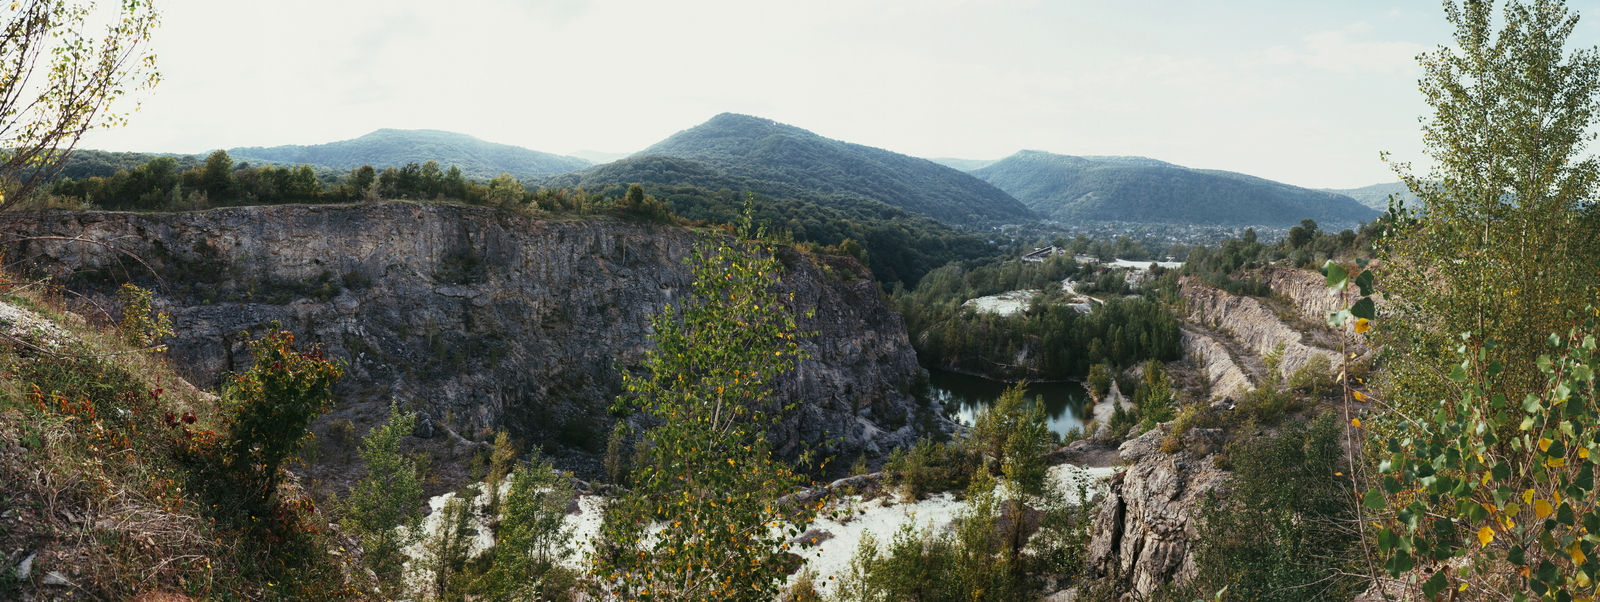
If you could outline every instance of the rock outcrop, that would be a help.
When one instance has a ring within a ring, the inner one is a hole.
[[[1121,444],[1118,457],[1130,467],[1108,479],[1108,490],[1094,523],[1088,553],[1089,568],[1101,577],[1116,576],[1140,599],[1145,599],[1159,587],[1170,582],[1182,583],[1194,578],[1196,570],[1190,544],[1198,533],[1197,514],[1200,503],[1207,493],[1223,482],[1226,473],[1215,466],[1214,456],[1199,458],[1186,449],[1170,455],[1159,449],[1167,431],[1163,426]],[[1194,437],[1208,439],[1214,436],[1208,432],[1196,432]]]
[[[1338,352],[1307,344],[1304,331],[1289,326],[1263,301],[1253,297],[1233,295],[1191,279],[1184,279],[1180,292],[1187,303],[1189,313],[1186,319],[1192,323],[1215,330],[1226,332],[1249,352],[1261,358],[1282,344],[1283,351],[1280,369],[1284,375],[1292,374],[1316,355],[1325,355],[1332,366],[1338,366],[1342,360]]]
[[[1182,331],[1182,345],[1186,352],[1199,364],[1203,377],[1208,380],[1211,399],[1239,399],[1243,393],[1255,386],[1254,382],[1246,371],[1237,363],[1229,352],[1225,344],[1210,336],[1185,327]]]
[[[466,456],[496,428],[543,447],[567,467],[594,476],[612,419],[606,411],[620,390],[619,371],[637,368],[649,344],[649,316],[690,292],[689,270],[682,262],[700,236],[680,228],[629,224],[606,218],[543,219],[491,208],[392,202],[351,206],[280,206],[229,208],[180,215],[91,212],[11,215],[5,226],[9,260],[23,259],[100,302],[125,278],[155,288],[157,308],[172,314],[177,336],[167,341],[173,361],[196,383],[214,388],[223,374],[249,367],[247,340],[276,322],[350,365],[338,387],[339,407],[316,426],[324,453],[336,451],[385,417],[391,402],[419,413],[436,466],[463,476]],[[781,380],[775,398],[798,406],[771,435],[778,451],[790,456],[809,446],[822,446],[846,460],[863,453],[873,457],[914,439],[925,418],[909,390],[921,373],[899,315],[886,306],[876,284],[854,260],[806,255],[783,249],[784,293],[794,293],[794,308],[816,312],[799,320],[809,358]],[[350,468],[332,460],[318,463],[311,476],[337,482]]]

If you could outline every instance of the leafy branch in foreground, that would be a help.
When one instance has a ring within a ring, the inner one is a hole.
[[[1596,402],[1596,325],[1592,318],[1565,337],[1551,335],[1546,342],[1556,356],[1541,355],[1534,364],[1547,378],[1546,386],[1518,401],[1490,391],[1485,385],[1504,371],[1499,362],[1485,359],[1496,344],[1469,334],[1462,335],[1462,360],[1447,376],[1467,389],[1459,400],[1438,402],[1434,416],[1421,418],[1410,438],[1389,438],[1379,469],[1382,484],[1364,495],[1367,508],[1392,511],[1378,536],[1379,551],[1389,576],[1415,575],[1424,596],[1430,599],[1444,591],[1480,591],[1509,593],[1511,599],[1580,600],[1596,596],[1600,567],[1594,547],[1600,540],[1600,497],[1595,496],[1595,454],[1600,451],[1600,409]]]

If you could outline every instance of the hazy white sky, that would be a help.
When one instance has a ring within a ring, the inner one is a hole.
[[[1450,40],[1439,2],[1432,0],[946,0],[674,1],[652,0],[316,0],[157,0],[165,15],[155,42],[164,79],[125,128],[94,133],[83,148],[196,153],[216,148],[320,143],[353,138],[379,128],[442,129],[553,153],[580,151],[633,152],[724,111],[762,116],[833,138],[917,156],[995,159],[1025,148],[1081,155],[1143,155],[1192,167],[1228,169],[1308,187],[1356,187],[1395,179],[1377,154],[1386,149],[1402,160],[1422,160],[1417,117],[1427,110],[1417,92],[1415,55]],[[1600,10],[1573,37],[1584,48],[1600,42]]]

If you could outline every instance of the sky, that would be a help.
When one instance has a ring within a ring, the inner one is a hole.
[[[1351,188],[1397,180],[1379,152],[1425,167],[1418,117],[1429,111],[1417,90],[1417,55],[1451,41],[1439,1],[1313,0],[809,0],[803,3],[756,0],[460,0],[450,3],[397,0],[277,1],[157,0],[164,21],[152,41],[163,78],[124,127],[95,131],[79,147],[121,151],[201,153],[218,148],[323,143],[354,138],[381,128],[446,130],[547,152],[635,152],[723,112],[750,114],[803,128],[826,137],[928,158],[998,159],[1023,149],[1078,155],[1142,155],[1190,167],[1231,170],[1312,188]],[[1599,14],[1579,25],[1570,46],[1600,44]]]

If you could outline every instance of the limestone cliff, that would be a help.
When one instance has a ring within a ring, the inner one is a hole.
[[[1191,543],[1198,532],[1199,502],[1212,490],[1225,485],[1228,473],[1216,467],[1214,452],[1223,448],[1229,435],[1221,429],[1189,429],[1182,438],[1182,449],[1172,454],[1161,451],[1161,443],[1171,426],[1171,422],[1121,444],[1118,459],[1128,467],[1113,477],[1093,528],[1089,552],[1089,567],[1098,576],[1117,580],[1117,590],[1131,593],[1131,599],[1146,599],[1165,583],[1183,584],[1196,575]],[[1183,335],[1184,349],[1210,387],[1211,399],[1234,398],[1262,382],[1266,376],[1261,357],[1283,345],[1282,372],[1290,375],[1319,353],[1338,366],[1340,353],[1323,346],[1338,338],[1322,324],[1322,314],[1305,315],[1324,308],[1316,295],[1326,293],[1310,285],[1308,276],[1284,273],[1274,284],[1282,283],[1288,291],[1280,294],[1305,301],[1275,307],[1270,300],[1233,295],[1187,278],[1180,287],[1187,311]],[[1205,411],[1228,412],[1231,406],[1217,403]]]
[[[1200,368],[1201,376],[1207,379],[1211,399],[1239,399],[1243,393],[1255,386],[1255,380],[1241,367],[1225,344],[1214,337],[1191,328],[1184,328],[1182,332],[1182,344],[1186,352]]]
[[[1196,570],[1190,544],[1197,533],[1197,510],[1206,493],[1224,482],[1226,473],[1215,466],[1214,455],[1198,458],[1188,448],[1169,455],[1159,448],[1167,430],[1162,426],[1125,442],[1119,449],[1119,460],[1129,464],[1127,469],[1111,477],[1092,530],[1093,535],[1088,552],[1088,566],[1100,576],[1114,576],[1123,580],[1138,599],[1145,599],[1160,586],[1169,582],[1182,583],[1194,578]],[[1220,433],[1195,428],[1187,438],[1198,440],[1220,437]]]
[[[222,374],[247,368],[250,358],[242,332],[258,335],[274,321],[351,364],[338,389],[339,407],[317,423],[321,456],[312,476],[337,483],[349,474],[352,438],[383,419],[391,402],[426,415],[417,433],[447,480],[465,475],[464,463],[492,429],[503,429],[558,456],[561,465],[595,475],[612,419],[606,412],[619,390],[619,371],[635,368],[648,345],[648,316],[688,293],[690,276],[682,261],[700,235],[679,228],[628,224],[607,218],[545,219],[495,209],[450,205],[380,203],[354,206],[284,206],[229,208],[185,214],[51,213],[7,216],[8,259],[22,259],[102,303],[114,283],[127,278],[156,288],[158,309],[172,313],[178,336],[168,341],[173,361],[193,382],[214,387]],[[924,417],[909,390],[921,373],[899,316],[885,305],[876,285],[853,260],[784,252],[784,289],[795,294],[795,308],[816,312],[799,320],[810,357],[780,381],[776,398],[798,406],[771,435],[778,450],[791,457],[807,446],[826,446],[846,464],[859,453],[875,456],[913,439]]]
[[[1325,355],[1332,366],[1338,366],[1341,360],[1340,353],[1314,344],[1321,342],[1315,338],[1315,325],[1302,316],[1295,316],[1303,323],[1299,329],[1286,324],[1265,301],[1253,297],[1233,295],[1191,279],[1184,279],[1180,293],[1187,303],[1189,322],[1206,328],[1225,332],[1248,352],[1260,358],[1271,352],[1280,345],[1284,346],[1280,371],[1285,375],[1292,374],[1316,355]]]

